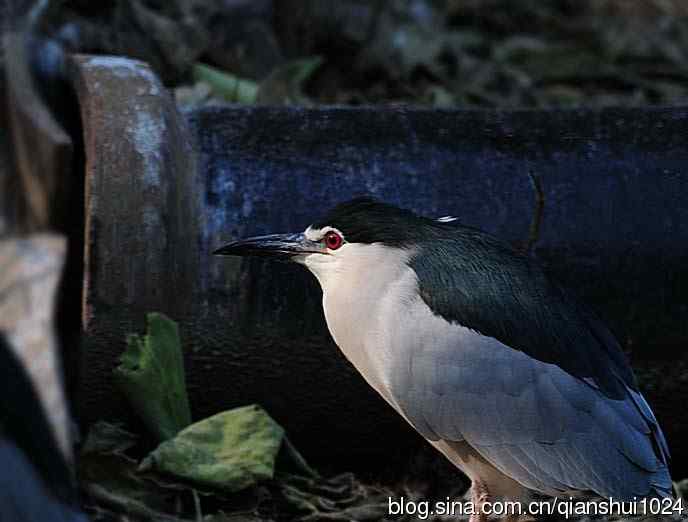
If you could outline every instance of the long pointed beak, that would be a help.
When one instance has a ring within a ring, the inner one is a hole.
[[[298,233],[294,234],[274,234],[243,239],[232,242],[214,251],[212,255],[225,256],[242,256],[265,257],[284,260],[299,255],[311,253],[316,253],[325,254],[326,251],[321,244],[307,239],[303,233]]]

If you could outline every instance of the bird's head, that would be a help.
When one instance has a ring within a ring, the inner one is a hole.
[[[215,251],[214,255],[231,256],[256,256],[296,262],[304,265],[316,276],[323,287],[345,268],[363,260],[374,262],[386,261],[379,256],[403,255],[412,250],[420,242],[427,239],[436,227],[446,226],[450,218],[433,220],[418,216],[412,212],[368,198],[357,198],[338,205],[326,213],[324,217],[308,226],[304,232],[253,237],[232,242]]]

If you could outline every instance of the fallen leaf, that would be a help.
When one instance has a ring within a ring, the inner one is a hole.
[[[180,432],[171,440],[164,442],[141,462],[140,471],[152,469],[186,479],[199,485],[213,487],[229,492],[239,491],[255,484],[260,481],[273,478],[275,468],[275,461],[283,441],[284,431],[263,409],[256,405],[252,405],[223,412],[193,424]]]

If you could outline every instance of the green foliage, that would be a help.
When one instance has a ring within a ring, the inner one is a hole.
[[[147,315],[147,333],[144,337],[132,333],[127,340],[127,348],[121,357],[120,364],[114,371],[115,382],[127,397],[132,406],[149,430],[161,441],[171,438],[191,422],[190,410],[186,388],[182,352],[177,324],[162,314],[152,313]]]
[[[236,75],[197,62],[192,69],[192,75],[195,82],[203,82],[209,86],[214,96],[228,102],[233,103],[250,104],[255,103],[258,92],[258,86],[254,81],[236,76]]]
[[[273,478],[275,470],[275,461],[284,436],[284,431],[263,409],[256,405],[251,405],[220,413],[189,426],[172,439],[163,443],[142,462],[140,470],[155,469],[188,480],[199,485],[213,487],[230,492],[242,490],[260,481]]]
[[[304,520],[379,520],[386,512],[386,498],[393,493],[386,489],[362,484],[350,473],[327,478],[320,476],[306,461],[285,435],[284,429],[258,405],[239,407],[191,424],[178,329],[176,323],[158,312],[147,315],[147,332],[145,336],[130,335],[119,365],[114,372],[116,380],[147,427],[162,442],[140,462],[131,455],[144,455],[148,450],[138,438],[120,425],[101,421],[91,427],[78,461],[81,486],[87,494],[86,508],[99,520],[102,513],[124,515],[128,519],[172,522],[248,520],[253,521],[272,520],[276,507]],[[260,511],[269,505],[266,517]]]

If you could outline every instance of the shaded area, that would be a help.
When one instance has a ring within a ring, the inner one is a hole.
[[[556,0],[551,2],[498,0],[438,1],[434,0],[279,0],[176,0],[164,3],[153,0],[112,0],[96,3],[74,0],[51,3],[41,21],[41,30],[73,51],[122,55],[143,59],[170,85],[197,83],[197,91],[183,100],[193,103],[213,97],[226,98],[226,93],[198,86],[194,66],[201,62],[249,82],[272,84],[270,102],[295,104],[322,103],[366,104],[373,103],[406,103],[445,107],[553,107],[663,104],[684,102],[688,91],[688,10],[680,0],[649,0],[637,3],[618,0]],[[296,96],[290,87],[294,60],[321,56],[323,61]]]
[[[309,465],[286,436],[283,428],[259,405],[249,405],[221,412],[187,426],[183,422],[172,425],[167,411],[188,409],[188,401],[184,387],[184,371],[176,324],[161,314],[148,314],[148,332],[144,338],[130,334],[128,347],[122,358],[124,363],[113,371],[150,434],[162,442],[156,447],[116,424],[100,421],[92,425],[78,460],[78,471],[86,509],[99,521],[118,520],[131,517],[137,520],[167,521],[210,520],[220,520],[235,516],[259,520],[316,520],[381,519],[387,515],[389,497],[398,496],[391,487],[365,484],[349,473],[323,477]],[[137,378],[136,389],[144,393],[133,394],[130,380],[120,380],[133,369],[147,376],[145,387]],[[465,490],[465,482],[459,480],[461,491]]]
[[[84,504],[96,522],[142,520],[175,522],[237,520],[267,521],[274,520],[443,520],[451,505],[451,520],[466,520],[472,508],[466,500],[467,481],[446,480],[442,490],[429,486],[429,481],[411,482],[403,475],[387,484],[369,483],[348,473],[324,477],[310,467],[285,435],[284,429],[258,405],[248,405],[219,413],[195,423],[168,437],[152,451],[146,442],[119,425],[101,421],[93,425],[82,448],[79,469],[80,481],[85,495]],[[161,435],[169,421],[156,413],[168,405],[185,376],[181,364],[171,368],[163,363],[159,367],[168,369],[168,373],[150,372],[151,389],[166,392],[142,396],[128,396],[151,433]],[[145,342],[154,348],[152,353],[126,351],[127,364],[150,365],[150,358],[174,359],[180,355],[182,349],[177,342],[170,343],[170,333],[177,325],[160,314],[149,314],[149,327]],[[605,520],[602,517],[569,517],[573,520]],[[180,406],[187,403],[185,393],[176,393]],[[678,494],[683,494],[685,482],[677,485]],[[162,356],[159,348],[164,345],[170,354]],[[660,520],[679,520],[678,515]]]

